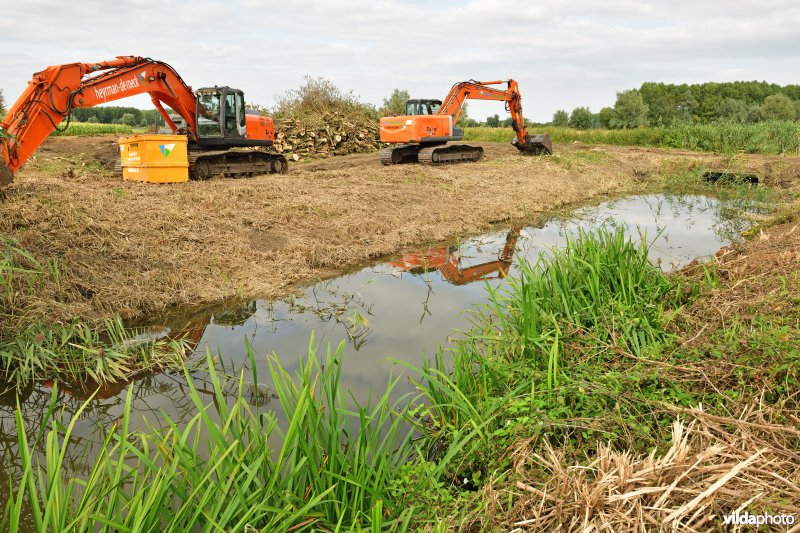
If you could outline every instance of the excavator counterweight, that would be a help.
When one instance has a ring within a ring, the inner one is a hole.
[[[447,145],[448,142],[463,140],[464,131],[456,126],[464,103],[468,99],[503,101],[513,120],[512,125],[515,132],[514,146],[527,155],[544,155],[552,153],[552,142],[547,134],[529,135],[522,113],[521,96],[517,82],[513,80],[480,82],[471,80],[457,83],[453,86],[444,101],[415,99],[407,101],[405,115],[385,117],[380,121],[380,139],[389,145],[380,151],[381,162],[385,165],[416,162],[433,165],[438,164],[477,161],[483,157],[483,148],[464,145]],[[490,86],[507,83],[507,89],[498,89]]]

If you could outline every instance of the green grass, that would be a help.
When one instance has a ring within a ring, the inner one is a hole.
[[[519,345],[513,348],[521,357],[532,358],[539,369],[550,368],[551,382],[557,379],[555,368],[563,353],[562,338],[579,337],[584,341],[605,345],[611,343],[637,354],[648,346],[662,339],[665,322],[663,310],[680,299],[680,293],[663,273],[648,261],[647,243],[633,244],[620,226],[605,230],[593,232],[580,231],[574,236],[568,237],[564,246],[554,252],[553,257],[541,257],[537,264],[521,263],[521,276],[496,289],[490,288],[490,310],[497,329],[505,335],[512,334]]]
[[[667,277],[647,260],[647,243],[633,244],[618,226],[582,233],[568,239],[565,246],[533,264],[521,263],[521,274],[498,288],[487,287],[490,302],[475,311],[474,327],[457,347],[448,366],[441,355],[421,370],[422,386],[427,398],[426,415],[435,422],[443,440],[451,432],[460,433],[467,427],[481,428],[486,458],[494,457],[490,450],[501,440],[520,438],[529,431],[546,432],[554,442],[611,435],[601,423],[581,424],[582,430],[570,421],[577,418],[604,417],[616,394],[638,376],[623,374],[607,363],[619,358],[619,353],[641,358],[673,339],[667,331],[670,309],[681,305],[695,290]],[[487,465],[477,456],[472,469],[486,474]],[[642,425],[632,415],[634,427]]]
[[[119,124],[82,123],[72,121],[64,131],[54,130],[50,136],[79,136],[102,135],[108,134],[125,135],[143,133],[146,129],[139,127],[135,127]]]
[[[292,377],[273,359],[269,359],[270,374],[287,423],[281,429],[273,411],[253,409],[245,399],[246,381],[240,376],[236,401],[226,399],[210,353],[206,358],[214,395],[213,406],[203,404],[187,369],[188,390],[198,412],[184,428],[170,422],[167,428],[139,434],[130,432],[131,396],[130,390],[118,425],[108,430],[102,451],[85,479],[67,478],[63,468],[65,451],[80,411],[63,425],[57,412],[55,391],[49,413],[54,413],[36,436],[27,434],[19,408],[17,412],[17,430],[24,471],[22,481],[1,517],[0,529],[15,532],[20,527],[24,505],[28,505],[36,530],[69,531],[212,531],[406,530],[412,515],[417,522],[432,510],[416,508],[410,503],[416,498],[441,491],[439,481],[444,467],[419,460],[420,454],[409,430],[406,398],[394,402],[389,400],[397,380],[390,380],[388,387],[373,403],[353,407],[339,388],[342,347],[319,358],[312,347],[299,372]],[[43,439],[45,454],[40,458],[31,452],[37,439]],[[447,456],[460,452],[467,440],[453,442]]]
[[[92,387],[127,380],[140,373],[179,367],[187,350],[185,342],[166,339],[153,339],[134,329],[126,328],[119,317],[106,320],[101,327],[91,327],[79,321],[63,324],[50,324],[34,323],[6,338],[0,337],[0,380],[10,387],[23,388],[33,381],[57,380],[71,385]]]
[[[589,144],[609,144],[614,145],[671,148],[722,153],[787,154],[800,155],[800,122],[771,121],[754,124],[722,123],[714,124],[683,124],[670,127],[629,129],[625,130],[604,130],[600,129],[578,130],[572,128],[549,126],[533,127],[530,131],[534,133],[549,133],[554,143],[567,144],[576,141]],[[475,127],[477,128],[465,128],[465,141],[480,141],[511,142],[515,133],[509,128]]]
[[[100,326],[92,327],[76,319],[67,323],[47,323],[41,320],[31,320],[26,316],[25,298],[48,284],[60,285],[63,274],[61,261],[41,262],[11,239],[5,239],[0,242],[0,359],[0,391],[5,387],[23,388],[33,381],[58,380],[73,385],[101,385],[130,379],[135,374],[171,367],[179,367],[186,351],[185,343],[166,339],[156,340],[143,335],[142,331],[126,328],[119,317],[107,320]]]
[[[800,334],[798,310],[800,274],[772,275],[748,295],[749,304],[717,325],[700,316],[687,322],[687,306],[708,305],[707,314],[718,315],[720,302],[703,303],[738,283],[724,283],[713,263],[699,266],[692,279],[679,274],[667,276],[647,261],[647,244],[634,245],[615,227],[573,236],[564,247],[533,265],[523,264],[520,276],[501,289],[488,287],[490,303],[475,311],[474,326],[456,347],[449,364],[441,354],[422,369],[420,384],[426,400],[421,410],[430,425],[429,453],[468,429],[479,429],[473,453],[450,464],[454,479],[467,479],[478,491],[459,493],[453,502],[441,502],[442,514],[457,518],[459,524],[483,523],[490,507],[495,517],[510,509],[487,494],[514,493],[515,466],[509,449],[545,454],[552,445],[565,465],[580,464],[591,458],[599,440],[639,455],[668,449],[676,409],[703,406],[704,411],[726,417],[758,404],[784,410],[789,421],[797,413],[800,384],[800,350],[795,342]],[[550,476],[546,470],[528,472],[526,481]],[[690,348],[684,341],[697,340]]]

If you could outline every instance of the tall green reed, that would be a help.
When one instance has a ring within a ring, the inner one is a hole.
[[[363,406],[346,397],[339,387],[343,346],[319,358],[311,343],[308,356],[293,376],[270,357],[269,368],[285,422],[280,422],[273,411],[252,406],[246,399],[247,384],[241,371],[236,398],[225,397],[211,354],[207,354],[209,378],[213,386],[213,406],[205,404],[186,369],[189,393],[198,413],[182,428],[167,418],[167,429],[136,433],[130,430],[132,394],[129,390],[119,423],[108,430],[100,453],[87,477],[72,478],[64,467],[65,450],[83,408],[65,425],[57,414],[46,421],[44,458],[32,452],[36,443],[29,441],[19,408],[16,415],[19,445],[24,474],[0,520],[0,528],[15,532],[22,527],[23,509],[28,504],[35,529],[86,531],[201,531],[406,530],[412,519],[431,511],[408,506],[408,495],[422,490],[441,476],[446,463],[419,470],[428,473],[404,484],[405,494],[397,495],[397,479],[412,461],[422,461],[422,454],[412,439],[408,398],[391,400],[398,379],[391,379],[385,391]],[[466,448],[466,436],[447,450],[449,458]],[[54,392],[50,411],[56,411]]]

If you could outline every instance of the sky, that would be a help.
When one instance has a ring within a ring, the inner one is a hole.
[[[408,90],[413,98],[443,98],[453,83],[466,80],[516,79],[520,83],[525,117],[537,121],[549,121],[556,110],[587,106],[593,111],[613,105],[617,91],[638,87],[642,82],[697,83],[709,81],[764,80],[782,85],[800,83],[800,4],[797,0],[721,1],[552,0],[535,2],[500,0],[427,1],[415,0],[226,0],[175,1],[133,0],[64,2],[60,0],[3,0],[0,10],[0,86],[8,102],[16,99],[34,72],[53,64],[102,61],[120,55],[146,56],[170,63],[191,86],[227,85],[244,90],[247,101],[270,107],[276,96],[301,85],[305,75],[325,77],[376,106],[396,88]],[[503,104],[492,102],[470,102],[469,115],[480,120],[495,113],[504,116]],[[115,101],[114,105],[152,106],[146,96]]]

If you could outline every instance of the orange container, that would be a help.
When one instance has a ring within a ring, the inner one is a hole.
[[[176,183],[189,181],[188,169],[187,138],[181,135],[137,135],[132,137],[120,138],[119,143],[123,174],[123,179],[140,181],[152,183]]]

